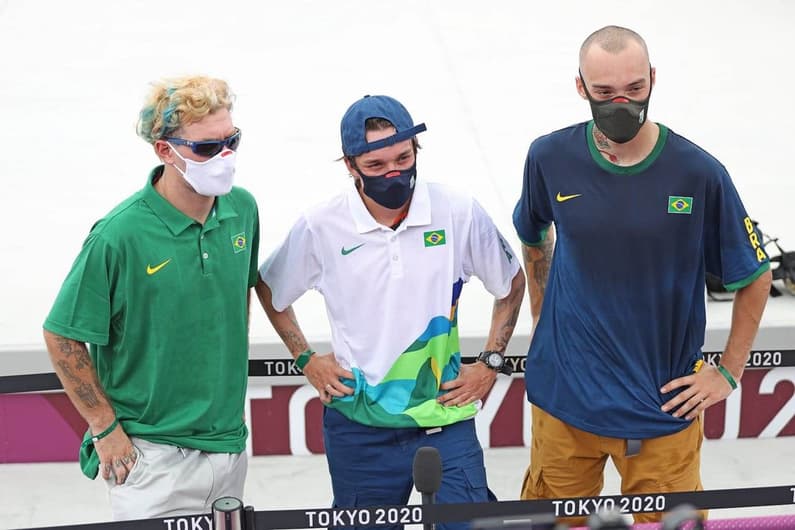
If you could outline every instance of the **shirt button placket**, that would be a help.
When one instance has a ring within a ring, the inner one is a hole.
[[[203,274],[208,274],[209,272],[210,265],[208,260],[210,256],[208,252],[205,247],[206,238],[204,233],[201,233],[200,236],[199,246],[201,259],[201,265]]]
[[[400,247],[397,234],[391,233],[386,236],[388,252],[390,257],[390,268],[392,277],[401,277],[403,274],[403,268],[401,262],[401,256]]]

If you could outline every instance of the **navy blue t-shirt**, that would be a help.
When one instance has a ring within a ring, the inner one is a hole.
[[[696,361],[702,357],[705,327],[705,270],[718,276],[732,291],[748,284],[769,268],[768,258],[725,168],[712,155],[660,124],[659,139],[651,154],[641,163],[626,168],[609,163],[599,154],[592,137],[593,122],[584,122],[538,138],[530,147],[524,172],[523,190],[513,215],[514,226],[525,245],[540,245],[553,221],[557,237],[541,315],[529,349],[525,377],[529,401],[576,428],[604,436],[633,439],[655,437],[678,432],[690,423],[659,408],[675,394],[663,395],[659,389],[670,380],[693,372]]]

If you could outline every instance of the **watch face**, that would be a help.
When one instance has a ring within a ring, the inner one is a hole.
[[[495,369],[499,369],[503,363],[503,358],[498,352],[493,352],[488,355],[487,360],[487,365]]]

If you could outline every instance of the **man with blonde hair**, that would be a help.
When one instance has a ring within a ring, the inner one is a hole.
[[[532,454],[522,489],[522,499],[594,496],[601,492],[605,462],[611,458],[622,478],[621,493],[630,494],[702,490],[699,468],[703,411],[727,398],[741,378],[762,315],[770,285],[769,260],[724,165],[696,145],[647,116],[655,75],[644,39],[628,28],[609,26],[592,33],[582,45],[576,87],[581,98],[589,103],[593,119],[543,136],[531,144],[526,161],[522,193],[514,212],[514,225],[522,241],[530,294],[533,332],[525,373],[528,399],[532,404]],[[729,339],[718,366],[705,365],[702,352],[705,330],[705,272],[718,276],[729,290],[737,290]],[[635,514],[636,523],[660,519],[659,512]]]
[[[82,472],[93,480],[99,472],[108,484],[114,519],[134,519],[210,512],[213,500],[223,496],[242,497],[247,465],[245,442],[248,434],[243,415],[247,380],[249,293],[257,278],[259,223],[257,205],[248,191],[232,186],[241,131],[233,125],[231,113],[233,97],[225,81],[204,77],[188,77],[155,82],[138,119],[137,133],[152,146],[162,164],[152,170],[143,189],[122,202],[93,226],[44,323],[44,335],[51,360],[68,396],[89,425],[79,452]]]

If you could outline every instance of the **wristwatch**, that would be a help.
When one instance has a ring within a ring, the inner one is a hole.
[[[501,353],[496,351],[483,351],[478,355],[477,360],[482,362],[491,369],[499,373],[506,375],[511,375],[513,371],[509,365],[505,363],[505,359]]]

